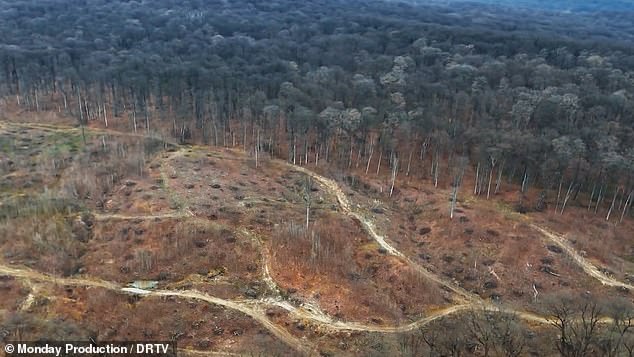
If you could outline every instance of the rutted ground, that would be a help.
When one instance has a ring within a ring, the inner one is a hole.
[[[377,233],[372,221],[353,211],[350,207],[351,206],[345,194],[334,180],[330,180],[307,169],[300,167],[299,170],[315,178],[327,188],[332,194],[336,196],[339,203],[344,213],[350,215],[361,223],[369,235],[382,247],[390,254],[405,260],[418,271],[427,278],[450,290],[467,301],[474,300],[474,296],[451,282],[432,273],[423,267],[415,263],[409,258],[386,241],[385,237]]]
[[[343,330],[381,332],[389,333],[410,331],[444,316],[450,315],[474,307],[470,305],[457,305],[437,312],[410,324],[390,327],[367,326],[362,324],[341,322],[336,321],[321,312],[306,308],[297,308],[290,304],[275,300],[247,301],[239,301],[222,299],[194,290],[148,290],[135,288],[123,287],[115,283],[100,280],[87,277],[81,278],[60,278],[44,274],[25,268],[17,268],[0,265],[0,274],[17,278],[29,282],[46,283],[63,286],[90,287],[101,288],[112,291],[127,294],[151,297],[176,297],[202,301],[241,312],[257,321],[274,335],[299,352],[309,353],[315,348],[308,342],[302,341],[283,328],[271,322],[263,311],[263,307],[270,305],[281,307],[299,318],[309,319],[314,323],[325,325],[328,330]]]
[[[182,148],[160,167],[170,180],[167,186],[178,199],[182,208],[191,211],[195,216],[238,229],[246,228],[261,238],[262,245],[271,255],[268,267],[270,276],[274,277],[282,293],[305,304],[318,304],[331,314],[346,320],[360,320],[364,317],[377,323],[415,318],[427,307],[436,308],[446,304],[433,281],[418,278],[414,281],[404,281],[402,278],[415,275],[399,259],[383,258],[378,251],[381,246],[372,247],[361,225],[336,212],[340,210],[335,196],[318,182],[311,188],[311,229],[323,248],[316,251],[310,247],[310,234],[306,235],[303,226],[305,211],[304,184],[307,176],[294,167],[277,160],[262,162],[256,171],[254,163],[235,150],[212,151],[201,147]],[[346,258],[324,257],[337,262],[344,268],[356,267],[352,270],[332,269],[338,264],[323,264],[318,270],[310,269],[309,260],[319,258],[320,253],[329,254],[347,253]],[[403,285],[403,290],[385,290],[391,285],[399,284],[399,280]],[[345,247],[337,246],[337,237],[342,237]],[[292,243],[283,239],[292,235]],[[363,254],[356,252],[363,249],[368,250]],[[415,296],[408,302],[405,296]]]
[[[390,233],[388,243],[433,273],[483,299],[519,309],[536,310],[542,297],[556,292],[591,292],[594,296],[626,295],[626,291],[607,291],[599,282],[589,275],[561,249],[540,232],[531,227],[531,216],[514,213],[507,207],[496,202],[472,199],[467,193],[458,203],[453,220],[448,219],[447,191],[418,187],[418,181],[409,184],[404,177],[397,196],[390,200],[380,200],[383,195],[379,194],[380,177],[345,177],[344,195],[354,195],[356,211]],[[350,185],[356,187],[352,191]]]
[[[608,276],[600,271],[601,270],[591,263],[577,252],[568,242],[565,237],[547,230],[537,225],[533,224],[531,226],[560,247],[589,275],[598,280],[605,285],[624,288],[628,290],[634,290],[634,285],[622,282]]]
[[[192,155],[191,149],[182,148],[174,154],[163,158],[162,164],[174,173],[170,176],[162,166],[155,167],[158,171],[152,174],[163,179],[161,183],[175,210],[146,215],[138,214],[132,211],[130,215],[121,212],[113,213],[100,213],[93,216],[99,224],[116,221],[131,221],[138,226],[145,221],[178,219],[187,220],[209,219],[223,223],[244,223],[245,228],[240,235],[253,242],[260,254],[259,272],[255,275],[269,288],[267,295],[259,299],[220,298],[201,291],[190,289],[169,289],[147,290],[125,287],[120,283],[88,277],[76,278],[62,278],[40,273],[35,270],[4,265],[0,266],[0,275],[16,277],[23,281],[68,286],[77,286],[101,288],[120,293],[151,297],[172,297],[206,302],[240,312],[254,319],[276,337],[299,352],[309,354],[315,351],[313,343],[299,338],[271,320],[266,312],[267,307],[276,307],[288,312],[295,319],[305,319],[322,327],[322,331],[357,331],[387,333],[411,331],[442,317],[472,309],[482,309],[517,314],[520,318],[537,323],[549,323],[550,319],[538,315],[514,310],[484,302],[477,296],[458,286],[452,281],[430,271],[407,256],[385,237],[378,233],[374,221],[352,208],[352,204],[337,183],[302,167],[295,167],[291,169],[313,177],[325,191],[326,196],[336,197],[336,203],[341,211],[359,223],[369,236],[393,258],[403,261],[427,279],[453,293],[459,304],[437,309],[412,322],[393,325],[384,323],[379,326],[352,321],[341,321],[324,312],[315,301],[292,302],[281,296],[280,288],[270,270],[270,253],[258,232],[250,230],[249,226],[266,222],[266,217],[255,217],[259,222],[249,215],[247,222],[234,215],[240,208],[251,209],[256,201],[267,203],[247,188],[231,190],[235,203],[227,210],[205,216],[207,202],[198,200],[205,197],[196,188],[196,182],[186,183],[184,189],[173,189],[172,182],[185,167],[173,167],[180,162],[172,160],[181,155]],[[631,289],[631,285],[607,277],[559,237],[538,227],[534,227],[560,246],[591,276],[606,284]],[[32,291],[23,301],[29,307],[37,291]],[[208,151],[209,155],[200,156],[198,160],[212,160],[217,153]],[[219,189],[212,179],[208,185],[213,190]],[[291,194],[283,205],[298,199]],[[301,215],[293,218],[301,221]],[[205,150],[194,149],[201,152]]]

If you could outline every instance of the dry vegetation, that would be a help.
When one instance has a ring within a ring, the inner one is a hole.
[[[624,300],[597,306],[598,316],[628,316],[631,298],[627,290],[605,287],[588,275],[558,247],[529,226],[531,221],[565,234],[579,251],[609,274],[626,281],[632,277],[631,221],[616,227],[584,214],[583,206],[569,208],[577,222],[546,212],[523,215],[512,212],[503,190],[497,200],[487,201],[461,193],[452,221],[448,216],[448,190],[431,190],[429,182],[412,177],[400,183],[391,198],[387,198],[388,177],[363,174],[345,177],[335,174],[357,213],[371,220],[379,232],[412,262],[390,254],[370,236],[362,224],[345,213],[330,189],[280,161],[264,159],[256,167],[254,159],[234,149],[212,150],[199,146],[176,147],[158,140],[86,130],[86,144],[78,130],[3,122],[0,145],[11,155],[0,160],[0,245],[3,265],[24,266],[53,275],[108,281],[122,287],[133,282],[155,282],[158,289],[195,291],[257,307],[274,324],[281,326],[322,355],[456,355],[458,350],[478,355],[550,355],[561,345],[588,351],[606,351],[605,338],[624,331],[605,328],[582,341],[554,341],[543,324],[524,324],[517,316],[481,311],[446,316],[398,334],[329,328],[320,318],[336,323],[383,328],[401,326],[458,303],[456,295],[418,272],[416,265],[469,292],[488,304],[551,316],[561,312],[561,305],[583,295],[598,301],[620,295]],[[180,297],[138,297],[104,289],[26,284],[8,275],[0,277],[0,326],[12,338],[27,338],[174,339],[185,349],[288,355],[296,353],[257,322],[239,311]],[[300,309],[294,312],[281,307],[281,303]],[[563,312],[575,316],[583,312],[572,309]],[[553,324],[554,329],[578,328]],[[459,331],[449,336],[439,331]]]

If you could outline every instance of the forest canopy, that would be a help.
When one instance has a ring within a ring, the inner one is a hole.
[[[451,167],[459,162],[493,172],[496,164],[509,179],[549,188],[563,185],[573,192],[631,192],[634,175],[634,31],[631,3],[617,1],[610,7],[593,2],[553,2],[544,9],[535,6],[536,1],[525,1],[513,9],[510,4],[450,2],[428,4],[353,0],[290,1],[229,1],[17,0],[0,2],[0,94],[33,111],[63,108],[82,121],[121,117],[149,131],[153,121],[170,124],[174,134],[184,140],[193,137],[217,146],[235,140],[295,161],[297,156],[318,154],[346,164],[354,149],[363,158],[384,153],[392,159],[423,149],[432,155],[432,173],[438,181],[438,160],[448,158],[447,168],[439,175],[449,185]]]

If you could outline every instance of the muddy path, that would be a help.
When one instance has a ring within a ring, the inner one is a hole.
[[[433,273],[410,258],[401,252],[389,243],[384,236],[377,233],[374,223],[351,208],[352,206],[346,195],[340,187],[338,183],[331,179],[322,176],[312,171],[302,167],[292,166],[295,170],[310,176],[321,184],[332,195],[336,197],[342,212],[348,215],[361,224],[364,229],[377,243],[381,247],[386,250],[388,254],[398,257],[405,261],[413,268],[426,278],[436,283],[457,295],[457,300],[463,303],[468,302],[481,301],[480,297],[465,290],[452,282]]]
[[[54,285],[101,288],[124,294],[129,294],[146,297],[176,297],[184,299],[201,301],[220,306],[240,312],[252,318],[264,327],[273,335],[289,346],[302,354],[309,355],[316,353],[316,346],[291,334],[287,330],[271,321],[266,315],[266,308],[274,306],[281,307],[286,310],[294,317],[308,320],[312,323],[320,326],[322,331],[357,331],[391,333],[412,331],[445,316],[476,308],[473,304],[451,306],[437,311],[411,323],[397,326],[374,326],[351,322],[334,321],[331,317],[316,308],[296,307],[282,300],[269,299],[259,300],[229,300],[216,297],[194,290],[148,290],[121,286],[119,284],[89,277],[75,278],[64,278],[47,275],[25,267],[11,267],[4,265],[0,265],[0,275],[10,276],[23,281],[32,286],[36,283],[46,283]],[[189,353],[203,354],[203,351],[197,352],[189,349]]]
[[[353,322],[336,321],[331,317],[314,307],[296,307],[285,301],[273,299],[253,300],[229,300],[220,298],[195,290],[150,290],[126,287],[119,284],[89,277],[75,278],[64,278],[52,276],[24,267],[10,267],[0,264],[0,275],[11,276],[17,279],[25,281],[30,285],[37,283],[46,283],[54,285],[101,288],[116,292],[141,296],[176,297],[201,301],[238,311],[251,317],[284,342],[298,351],[308,353],[314,350],[309,343],[291,335],[288,331],[269,320],[265,313],[267,307],[275,306],[280,307],[290,312],[292,316],[308,320],[312,323],[323,326],[324,330],[337,331],[357,331],[391,333],[412,331],[440,318],[464,311],[482,309],[493,311],[505,311],[475,304],[462,304],[440,309],[410,323],[393,326],[376,326]],[[507,313],[515,313],[511,311]]]
[[[550,241],[560,247],[574,262],[576,264],[583,269],[585,273],[601,282],[604,285],[623,288],[630,290],[634,290],[634,285],[628,284],[617,280],[608,276],[599,270],[600,269],[585,258],[573,247],[570,244],[564,236],[550,231],[535,224],[531,224],[531,227],[539,232]]]
[[[429,271],[412,260],[393,246],[387,242],[385,237],[377,233],[373,223],[361,215],[351,209],[352,205],[341,188],[338,183],[331,179],[326,178],[306,168],[293,166],[296,170],[304,173],[312,177],[324,186],[330,193],[336,197],[343,212],[349,215],[362,224],[367,233],[383,248],[390,254],[403,259],[427,278],[452,291],[464,299],[463,301],[481,301],[480,297],[465,290]],[[598,280],[604,285],[625,288],[629,290],[634,290],[634,285],[622,282],[606,275],[601,270],[586,259],[573,247],[570,244],[564,236],[549,231],[535,224],[530,224],[531,227],[539,232],[549,240],[562,248],[585,273]]]
[[[89,277],[75,278],[65,278],[50,276],[25,267],[9,267],[5,265],[0,265],[0,275],[11,276],[17,279],[25,281],[29,286],[38,283],[47,283],[55,285],[101,288],[116,292],[141,296],[152,296],[165,297],[170,296],[201,301],[238,311],[251,317],[281,340],[298,351],[308,353],[314,350],[311,344],[292,335],[288,331],[272,322],[265,314],[266,308],[274,306],[279,307],[287,311],[294,317],[307,320],[316,325],[321,325],[322,329],[328,331],[355,331],[389,333],[398,333],[412,331],[443,317],[468,311],[484,311],[508,314],[513,314],[524,320],[545,324],[552,323],[552,318],[532,313],[513,310],[487,304],[471,303],[454,305],[434,311],[419,319],[405,324],[388,326],[368,325],[363,323],[338,321],[323,312],[317,306],[307,305],[299,308],[281,299],[272,298],[257,300],[229,300],[220,298],[195,290],[168,290],[164,289],[150,290],[126,287],[119,284]]]
[[[142,220],[165,219],[175,219],[193,217],[194,215],[189,211],[178,211],[174,212],[171,212],[154,214],[136,215],[114,214],[102,213],[93,213],[93,217],[98,221],[117,220]]]
[[[406,262],[423,276],[455,294],[456,305],[433,311],[414,321],[398,325],[369,325],[357,322],[338,321],[321,310],[319,306],[308,302],[295,306],[281,297],[277,285],[269,272],[270,253],[261,243],[260,238],[247,231],[241,233],[259,242],[263,263],[262,279],[274,293],[274,297],[258,300],[230,300],[219,298],[194,290],[147,290],[124,287],[119,284],[90,277],[64,278],[51,276],[23,267],[15,267],[0,265],[0,275],[11,276],[24,281],[31,286],[43,283],[60,285],[104,288],[118,293],[152,297],[168,296],[201,301],[238,311],[252,318],[283,342],[300,353],[307,355],[317,354],[316,346],[310,342],[293,335],[284,328],[271,321],[266,314],[266,309],[275,305],[287,311],[294,318],[307,320],[318,326],[324,331],[359,331],[385,333],[398,333],[412,331],[443,317],[468,311],[486,311],[516,315],[519,319],[540,324],[551,324],[553,320],[549,317],[527,312],[512,310],[483,301],[480,297],[433,273],[414,261],[389,243],[386,237],[378,233],[373,222],[354,210],[345,193],[335,181],[302,167],[291,166],[295,170],[312,177],[337,199],[341,211],[360,223],[369,236],[388,253],[401,259]],[[589,275],[597,279],[606,285],[634,289],[632,285],[622,283],[607,276],[584,258],[561,236],[534,225],[530,225],[562,248]],[[164,218],[175,218],[198,219],[191,213],[186,202],[169,188],[169,176],[166,170],[173,169],[168,164],[161,171],[165,187],[170,193],[172,199],[179,203],[179,211],[149,215],[95,214],[96,219],[100,221],[111,219],[130,220]],[[15,126],[40,128],[62,132],[74,132],[80,128],[54,126],[41,124],[16,124]],[[148,137],[144,135],[99,129],[85,128],[93,134],[106,133],[113,135]],[[223,352],[184,350],[189,354],[232,355]],[[183,154],[187,147],[178,146],[180,150],[170,153],[165,159]]]
[[[306,354],[310,354],[313,348],[310,344],[297,338],[281,327],[275,324],[267,318],[263,310],[244,303],[218,298],[193,290],[174,291],[170,290],[148,290],[125,287],[115,283],[87,277],[79,278],[66,278],[56,277],[45,274],[26,268],[9,267],[4,265],[0,265],[0,275],[11,276],[18,279],[26,281],[30,283],[35,282],[66,286],[89,287],[101,288],[116,292],[141,296],[171,296],[202,301],[234,310],[238,311],[254,319],[264,327],[276,337],[299,352]]]

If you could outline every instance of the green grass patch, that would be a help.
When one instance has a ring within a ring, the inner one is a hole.
[[[69,133],[55,133],[51,135],[45,140],[49,143],[48,144],[45,151],[46,155],[55,157],[56,156],[65,155],[78,150],[83,147],[83,139],[81,134]],[[86,133],[86,140],[90,139],[90,134]]]
[[[0,136],[0,151],[7,153],[12,152],[15,146],[15,139],[12,137],[1,135]]]

